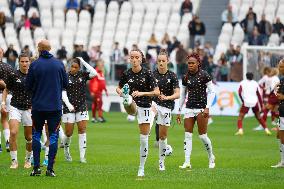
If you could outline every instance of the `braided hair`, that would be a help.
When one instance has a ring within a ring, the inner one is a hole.
[[[186,59],[187,61],[191,58],[193,58],[197,60],[198,64],[198,70],[202,69],[201,68],[201,59],[199,54],[197,54],[199,53],[194,51],[188,55]],[[185,76],[185,79],[188,80],[189,76],[189,70]]]

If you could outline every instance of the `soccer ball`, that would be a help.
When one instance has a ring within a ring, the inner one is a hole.
[[[136,118],[134,117],[136,116],[130,115],[127,116],[127,121],[132,122],[134,122]]]
[[[172,155],[173,151],[173,149],[172,149],[171,145],[167,145],[166,148],[166,153],[165,151],[166,156],[168,156]]]

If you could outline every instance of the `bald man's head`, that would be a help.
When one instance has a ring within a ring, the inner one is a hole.
[[[50,51],[51,49],[51,47],[49,41],[44,39],[45,40],[41,40],[38,44],[38,50],[39,52],[44,51]]]

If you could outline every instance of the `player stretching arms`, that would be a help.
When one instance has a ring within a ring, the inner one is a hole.
[[[29,67],[30,63],[30,59],[28,54],[21,54],[19,57],[19,70],[15,71],[15,73],[9,75],[6,81],[6,87],[3,92],[2,107],[2,111],[7,111],[5,103],[8,93],[12,92],[13,96],[11,100],[10,111],[9,115],[10,137],[10,154],[12,162],[10,168],[14,169],[18,168],[17,151],[17,139],[19,128],[20,123],[22,123],[24,127],[24,134],[26,141],[26,152],[25,163],[24,168],[31,168],[32,140],[32,130],[31,107],[31,94],[25,90],[25,81]]]
[[[127,113],[133,115],[137,114],[137,118],[140,131],[140,164],[138,172],[138,177],[144,177],[144,166],[147,158],[148,152],[148,137],[150,129],[150,113],[152,98],[150,97],[157,96],[160,94],[157,84],[153,75],[150,70],[141,67],[142,62],[146,60],[145,59],[143,53],[138,49],[130,51],[130,60],[132,67],[123,73],[120,81],[116,91],[119,95],[123,97],[123,102],[125,109]]]
[[[264,129],[266,134],[271,136],[271,133],[267,127],[266,122],[261,118],[260,113],[260,109],[263,107],[262,102],[263,104],[259,90],[259,86],[257,82],[253,80],[253,73],[248,72],[245,77],[248,78],[244,80],[240,83],[239,92],[239,96],[242,102],[242,104],[239,115],[237,124],[238,126],[238,132],[234,135],[243,135],[243,129],[242,122],[244,118],[244,117],[248,112],[251,107],[256,117],[256,118],[261,125]],[[259,104],[260,102],[260,108],[259,106],[258,102]]]
[[[68,75],[68,85],[65,91],[62,92],[62,98],[64,102],[63,114],[62,118],[62,122],[65,123],[65,136],[66,134],[64,145],[64,151],[65,157],[67,161],[72,161],[72,158],[70,154],[69,147],[71,142],[71,138],[73,134],[74,124],[77,123],[78,129],[79,140],[80,162],[82,163],[86,163],[85,153],[86,151],[86,130],[87,122],[89,119],[88,111],[86,101],[86,82],[97,75],[97,71],[80,57],[71,60],[71,68]],[[81,63],[87,70],[87,72],[80,71]]]
[[[168,70],[167,64],[169,63],[169,58],[166,50],[162,49],[158,55],[157,66],[158,69],[153,73],[156,79],[161,94],[157,97],[154,98],[154,105],[157,112],[157,120],[156,122],[159,126],[159,170],[164,172],[165,168],[164,161],[166,156],[167,136],[168,129],[171,124],[171,112],[174,108],[174,100],[179,98],[180,94],[179,91],[179,83],[176,74],[173,72]]]
[[[181,167],[180,165],[180,169],[191,168],[190,159],[192,148],[192,135],[195,122],[197,122],[199,137],[202,141],[208,153],[209,163],[209,168],[215,168],[215,156],[213,155],[213,151],[211,141],[207,135],[207,127],[209,115],[209,107],[211,106],[215,96],[214,85],[212,79],[208,73],[200,68],[201,62],[199,55],[194,52],[187,57],[188,69],[188,73],[183,77],[182,82],[181,94],[180,105],[179,111],[180,111],[184,102],[187,92],[188,94],[188,98],[185,111],[184,118],[185,138],[184,143],[185,161]],[[180,112],[179,113],[177,119],[178,123],[182,123],[181,122]]]

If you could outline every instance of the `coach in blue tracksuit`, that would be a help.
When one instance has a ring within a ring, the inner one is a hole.
[[[67,87],[68,81],[64,66],[62,62],[53,57],[53,55],[49,53],[51,46],[47,40],[43,40],[38,43],[39,58],[32,63],[29,70],[26,80],[26,88],[32,92],[32,110],[33,128],[32,145],[34,160],[34,167],[31,176],[38,176],[41,174],[40,165],[40,156],[41,146],[40,142],[42,131],[46,119],[47,122],[50,144],[49,148],[48,165],[46,173],[46,176],[55,176],[53,169],[54,160],[56,156],[58,145],[58,128],[60,123],[62,111],[62,90]]]

